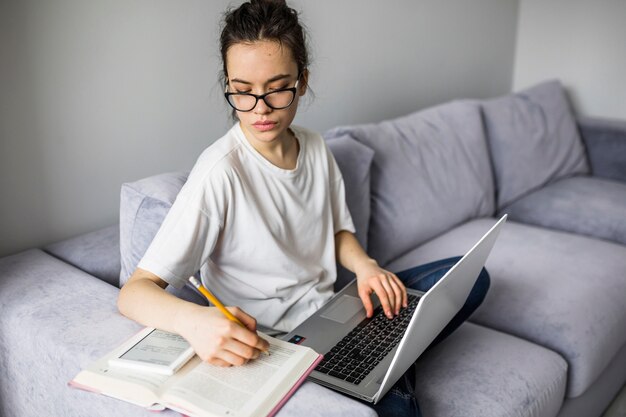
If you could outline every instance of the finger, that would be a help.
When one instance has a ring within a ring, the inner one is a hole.
[[[393,317],[389,300],[387,293],[384,288],[380,281],[381,280],[373,280],[372,286],[377,295],[382,306],[386,316],[390,319],[394,318]]]
[[[260,354],[260,350],[256,348],[243,343],[235,339],[231,339],[222,346],[222,351],[228,352],[234,356],[228,356],[231,358],[230,363],[236,365],[240,365],[246,363],[251,360],[258,358]],[[234,362],[232,360],[233,357],[236,358]]]
[[[255,319],[251,316],[244,312],[241,308],[237,307],[227,307],[228,310],[238,319],[243,323],[246,328],[253,332],[256,332],[257,323]]]
[[[395,280],[391,274],[389,276],[389,281],[394,293],[395,299],[394,297],[395,314],[398,315],[403,304],[403,297],[404,299],[403,290],[403,285]]]
[[[219,358],[211,358],[206,362],[212,365],[222,367],[226,367],[231,366],[231,364]]]
[[[390,283],[390,278],[384,275],[380,279],[380,281],[387,294],[388,299],[391,312],[395,314],[399,303],[396,302],[396,296],[395,291],[391,282]]]
[[[366,287],[361,287],[358,292],[362,302],[366,311],[366,317],[371,318],[373,314],[373,305],[370,297],[371,291],[372,290]]]
[[[226,363],[229,366],[239,366],[243,365],[248,362],[248,359],[238,355],[227,349],[222,349],[215,354],[215,359],[219,359]]]
[[[251,347],[260,351],[269,351],[269,343],[264,339],[259,336],[256,332],[232,323],[230,331],[233,338],[247,346]]]
[[[391,273],[392,278],[396,281],[401,289],[402,293],[402,302],[404,308],[408,307],[408,295],[406,287],[402,281],[395,274]]]

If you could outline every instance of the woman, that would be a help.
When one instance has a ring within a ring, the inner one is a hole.
[[[288,332],[322,306],[333,294],[337,261],[356,274],[360,296],[369,318],[373,313],[371,296],[375,292],[388,318],[392,318],[408,305],[405,283],[424,292],[455,262],[450,260],[405,271],[397,275],[382,268],[367,255],[354,236],[354,228],[345,200],[343,178],[320,134],[292,125],[300,99],[307,91],[309,75],[305,35],[296,12],[283,1],[258,0],[245,3],[226,14],[221,40],[225,96],[239,122],[201,154],[159,231],[137,268],[120,292],[118,307],[123,314],[143,324],[180,334],[190,343],[201,359],[217,366],[242,365],[268,348],[267,342],[256,334],[257,322],[276,334]],[[198,270],[205,284],[246,327],[241,327],[226,319],[217,309],[186,302],[164,291],[167,285],[181,286]],[[376,407],[380,415],[399,410],[409,415],[420,415],[408,372]],[[488,276],[483,272],[464,310],[439,337],[444,337],[463,321],[480,304],[488,286]]]

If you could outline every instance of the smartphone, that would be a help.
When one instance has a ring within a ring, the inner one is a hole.
[[[111,368],[118,369],[124,369],[149,372],[165,375],[172,375],[194,356],[194,352],[190,344],[183,338],[176,334],[157,329],[152,329],[149,333],[131,347],[115,357],[109,359],[108,363]]]

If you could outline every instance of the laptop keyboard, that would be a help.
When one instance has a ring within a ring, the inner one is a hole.
[[[357,385],[374,369],[399,342],[403,336],[419,300],[417,295],[408,294],[408,307],[401,309],[399,315],[390,320],[385,315],[381,306],[375,309],[372,318],[366,318],[324,355],[323,361],[317,366],[315,370]]]

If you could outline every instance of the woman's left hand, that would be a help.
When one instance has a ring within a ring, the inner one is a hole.
[[[358,264],[355,268],[355,273],[357,278],[358,290],[359,295],[365,307],[368,319],[373,316],[373,305],[370,297],[373,292],[377,294],[386,316],[390,319],[399,313],[401,307],[407,307],[408,302],[406,288],[400,279],[394,274],[381,268],[374,259],[369,259]]]

